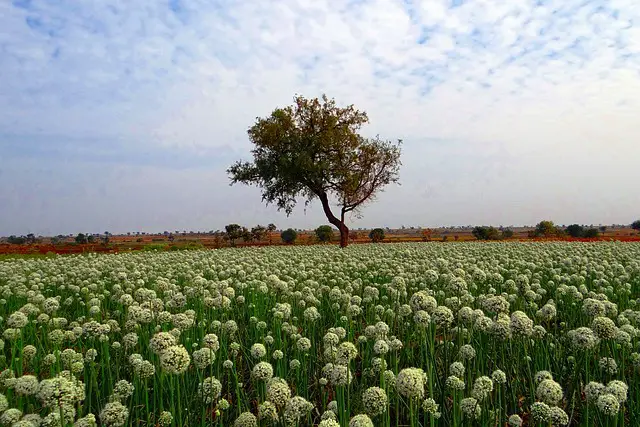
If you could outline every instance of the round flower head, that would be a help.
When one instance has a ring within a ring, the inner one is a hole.
[[[286,381],[282,378],[274,377],[269,380],[267,384],[266,396],[268,400],[272,402],[279,408],[283,408],[291,397],[291,391]]]
[[[553,375],[548,371],[546,371],[542,370],[544,371],[539,371],[535,374],[534,379],[536,385],[541,383],[542,381],[547,380],[553,380]]]
[[[318,427],[340,427],[340,423],[333,419],[323,419],[318,425]],[[333,412],[327,411],[331,413]]]
[[[158,419],[158,424],[163,427],[166,427],[171,425],[173,421],[173,415],[168,411],[163,411],[160,415]]]
[[[490,394],[493,390],[493,382],[489,377],[485,376],[481,376],[475,380],[472,391],[472,396],[478,400],[478,401],[482,401],[486,399]]]
[[[533,331],[533,322],[524,312],[520,311],[516,311],[511,314],[510,323],[511,333],[515,336],[527,337],[531,335]]]
[[[195,351],[192,353],[194,365],[199,369],[204,369],[209,366],[212,365],[215,360],[215,354],[213,350],[206,347],[204,347]]]
[[[617,330],[615,323],[610,319],[606,317],[600,316],[594,319],[591,327],[594,332],[599,338],[604,340],[611,339],[615,338]]]
[[[562,387],[558,383],[551,379],[545,379],[538,384],[536,391],[536,395],[537,399],[547,404],[552,406],[556,406],[562,400],[563,396],[563,392]]]
[[[608,393],[604,393],[598,397],[596,404],[598,408],[604,415],[613,416],[617,415],[619,411],[620,407],[620,403],[616,397],[612,394]]]
[[[494,383],[499,384],[506,384],[507,380],[506,375],[503,371],[498,369],[499,370],[495,370],[492,374],[491,377]]]
[[[439,306],[431,313],[432,321],[438,328],[446,329],[450,328],[454,320],[453,312],[448,307],[444,306]]]
[[[540,402],[534,402],[531,407],[531,414],[532,418],[538,422],[546,422],[550,421],[551,417],[551,409],[546,403]]]
[[[258,405],[258,420],[264,420],[268,422],[277,422],[279,418],[278,412],[276,406],[271,401],[266,401]]]
[[[257,343],[256,343],[252,345],[250,352],[252,357],[256,359],[260,359],[266,356],[266,349],[263,344]]]
[[[37,391],[39,386],[39,381],[35,376],[31,375],[25,375],[15,379],[13,387],[15,392],[19,395],[26,396],[34,395]]]
[[[100,414],[101,425],[111,427],[119,427],[125,425],[129,414],[128,408],[118,401],[114,401],[106,404]]]
[[[435,418],[439,418],[442,414],[437,410],[439,409],[439,405],[435,402],[435,400],[431,398],[426,398],[422,403],[422,407],[425,412],[435,417]]]
[[[175,337],[171,334],[167,332],[159,332],[154,335],[150,340],[149,346],[152,351],[157,354],[161,354],[168,348],[176,345],[177,341]]]
[[[609,375],[614,375],[617,373],[618,369],[617,364],[615,360],[611,358],[604,357],[599,360],[599,367],[601,370]]]
[[[212,350],[215,352],[219,350],[220,345],[219,344],[218,338],[216,334],[211,333],[204,336],[203,341],[203,346]]]
[[[258,427],[258,422],[256,417],[250,412],[243,412],[243,413],[239,415],[237,419],[234,422],[234,427]]]
[[[462,378],[464,377],[465,369],[464,364],[456,361],[451,364],[449,368],[449,373],[457,377]]]
[[[97,423],[96,418],[94,414],[89,414],[83,418],[79,418],[73,425],[73,427],[97,427]]]
[[[118,397],[115,399],[122,401],[126,399],[132,395],[135,389],[133,385],[129,382],[125,380],[119,380],[115,385],[113,389],[113,394]]]
[[[182,374],[188,369],[191,359],[187,350],[182,345],[175,345],[165,349],[160,355],[160,361],[161,367],[169,373],[174,374]]]
[[[351,419],[349,423],[349,427],[374,427],[374,425],[372,421],[369,417],[369,416],[364,414],[360,414],[351,418]]]
[[[551,408],[551,422],[553,426],[566,426],[569,422],[569,418],[566,412],[559,407],[555,406]]]
[[[350,370],[347,366],[341,365],[332,365],[331,371],[330,369],[329,373],[329,377],[332,384],[338,386],[342,386],[349,385],[353,378],[352,374]]]
[[[586,398],[588,402],[595,403],[601,394],[605,393],[605,387],[602,383],[592,381],[588,383],[585,387],[584,391]]]
[[[470,360],[476,357],[476,352],[474,348],[470,345],[466,344],[460,347],[458,355],[460,359],[464,361],[466,360]]]
[[[461,410],[465,418],[475,419],[480,417],[482,410],[477,400],[473,397],[469,397],[461,400],[460,405]]]
[[[8,425],[12,424],[19,421],[22,416],[22,411],[16,408],[11,408],[4,411],[4,412],[0,417],[0,423]]]
[[[422,399],[425,391],[424,386],[426,382],[426,376],[423,370],[418,368],[406,368],[399,372],[396,378],[395,385],[396,389],[400,395],[412,399]]]
[[[521,417],[519,415],[515,414],[514,414],[509,417],[508,422],[511,427],[520,427],[523,425],[523,421]]]
[[[457,376],[451,375],[446,380],[445,384],[448,389],[455,391],[460,391],[465,389],[465,382]]]
[[[290,425],[295,425],[298,421],[307,416],[315,406],[302,397],[298,396],[295,396],[287,401],[283,415],[285,422]]]
[[[611,380],[606,387],[605,392],[614,395],[619,402],[622,403],[626,402],[627,398],[628,390],[628,386],[624,382],[617,380]]]
[[[0,413],[5,411],[9,406],[8,401],[5,395],[4,394],[0,394]]]
[[[366,413],[374,417],[383,413],[387,410],[388,400],[386,393],[384,390],[378,387],[370,387],[364,391],[362,395],[362,401],[363,407]]]
[[[598,336],[594,332],[591,328],[585,327],[581,327],[574,330],[568,332],[568,336],[570,340],[572,345],[576,348],[582,350],[590,350],[595,348],[599,344],[600,340]]]
[[[259,381],[266,381],[273,377],[273,368],[271,364],[267,362],[260,362],[255,365],[252,371],[252,378]]]
[[[222,389],[222,385],[219,380],[214,377],[208,377],[199,385],[198,390],[198,396],[203,400],[205,404],[210,404],[214,402],[218,399],[221,394]]]

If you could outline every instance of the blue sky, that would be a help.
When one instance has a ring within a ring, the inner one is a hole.
[[[530,224],[546,217],[560,223],[628,223],[639,217],[640,147],[636,122],[640,108],[640,9],[634,0],[587,1],[407,0],[159,1],[14,0],[0,3],[0,234],[148,231],[183,229],[218,229],[231,222],[250,224],[274,222],[280,226],[309,227],[325,222],[318,206],[298,210],[290,217],[262,205],[257,189],[228,186],[225,168],[236,159],[250,158],[246,130],[256,118],[291,102],[295,93],[311,96],[327,95],[367,111],[371,120],[364,133],[405,140],[400,186],[390,187],[351,224],[356,227],[381,225]]]

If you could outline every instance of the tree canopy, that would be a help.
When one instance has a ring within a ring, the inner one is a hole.
[[[253,162],[237,162],[228,169],[232,184],[238,183],[251,184],[262,188],[262,200],[268,204],[273,204],[290,215],[300,197],[305,200],[305,206],[319,198],[328,221],[339,229],[341,236],[341,246],[347,246],[349,229],[345,226],[345,215],[359,210],[366,202],[373,200],[378,192],[387,184],[398,182],[401,148],[401,140],[396,143],[378,138],[365,138],[359,134],[360,128],[369,121],[366,113],[355,109],[353,105],[343,108],[337,106],[335,100],[326,97],[310,99],[296,95],[293,105],[276,109],[267,117],[258,119],[248,131],[249,139],[254,146],[252,150]],[[330,199],[335,200],[339,209],[337,215],[332,211]]]

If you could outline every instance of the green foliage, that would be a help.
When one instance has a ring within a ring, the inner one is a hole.
[[[595,238],[599,237],[599,230],[595,228],[589,228],[584,231],[584,233],[583,237],[588,238]]]
[[[338,107],[334,100],[326,97],[310,99],[298,95],[291,106],[276,109],[267,117],[258,119],[248,132],[253,148],[253,162],[237,162],[228,169],[232,184],[239,183],[255,185],[262,188],[262,200],[268,204],[272,203],[289,215],[301,197],[307,205],[315,199],[319,199],[329,222],[341,231],[341,246],[346,246],[348,231],[344,221],[345,214],[358,211],[361,206],[375,197],[376,193],[389,183],[397,182],[400,163],[400,142],[395,144],[377,137],[372,139],[362,137],[358,132],[368,121],[366,113],[356,110],[352,105],[345,108]],[[337,199],[340,213],[335,216],[329,204],[329,196]]]
[[[88,239],[86,235],[83,233],[79,233],[75,238],[75,242],[78,244],[84,244],[88,243]]]
[[[562,229],[556,226],[553,221],[545,220],[537,224],[534,231],[534,237],[551,237],[560,236],[564,233]]]
[[[235,224],[229,224],[225,226],[225,229],[226,237],[229,241],[232,246],[235,245],[235,241],[243,236],[243,227],[242,227],[238,224],[233,223]]]
[[[168,245],[164,244],[147,244],[149,245],[145,245],[143,248],[144,251],[161,251],[166,249]]]
[[[253,239],[259,241],[263,239],[267,232],[267,228],[261,225],[256,225],[258,226],[253,227],[250,232]]]
[[[636,220],[631,224],[631,228],[635,230],[640,231],[640,220]]]
[[[18,236],[12,235],[7,238],[7,242],[11,244],[15,244],[19,245],[21,244],[25,244],[27,239],[26,238],[25,236]]]
[[[96,237],[92,234],[88,234],[87,237],[87,242],[90,243],[95,243],[96,239]]]
[[[492,226],[478,226],[473,229],[472,233],[475,238],[479,240],[497,240],[501,239],[502,235],[498,229]]]
[[[283,231],[282,230],[281,237],[282,241],[287,244],[293,244],[296,240],[298,236],[297,232],[294,229],[290,228]]]
[[[380,228],[375,228],[371,230],[369,234],[369,238],[375,243],[381,242],[385,237],[384,229]]]
[[[509,228],[506,228],[501,231],[502,237],[504,239],[508,239],[513,237],[514,236],[514,232],[513,230]]]
[[[571,225],[570,225],[565,228],[565,232],[570,236],[575,238],[584,237],[585,235],[585,231],[584,227],[578,224],[573,224]]]
[[[319,241],[322,242],[328,242],[332,240],[333,234],[333,229],[331,226],[327,225],[320,225],[315,231],[316,236]]]

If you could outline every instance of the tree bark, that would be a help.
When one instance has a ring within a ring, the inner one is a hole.
[[[323,209],[326,216],[329,222],[336,227],[337,227],[340,232],[340,247],[345,248],[348,244],[348,240],[349,230],[346,226],[344,222],[344,218],[345,214],[344,207],[341,213],[341,217],[339,220],[332,212],[329,204],[328,197],[325,192],[318,195],[318,196],[322,204]]]

